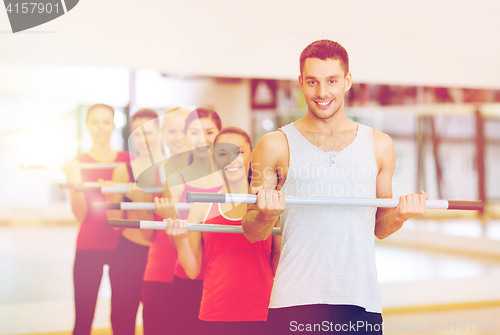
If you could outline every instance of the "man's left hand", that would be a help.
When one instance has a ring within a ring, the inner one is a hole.
[[[400,200],[398,205],[394,210],[392,214],[396,221],[404,222],[410,218],[424,213],[426,208],[426,201],[428,198],[428,194],[421,190],[419,194],[411,194],[405,195],[400,197]]]

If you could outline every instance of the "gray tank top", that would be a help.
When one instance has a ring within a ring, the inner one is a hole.
[[[271,297],[270,308],[277,308],[313,304],[346,304],[364,307],[367,311],[382,313],[375,261],[374,234],[376,207],[334,207],[307,205],[287,206],[281,217],[282,233],[282,248]],[[376,198],[377,165],[373,146],[372,129],[359,123],[356,137],[350,145],[338,152],[324,152],[308,141],[291,123],[279,129],[286,135],[289,147],[289,169],[282,190],[285,196],[357,198]]]

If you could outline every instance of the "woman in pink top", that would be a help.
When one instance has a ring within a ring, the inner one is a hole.
[[[91,202],[105,202],[105,196],[99,192],[80,193],[70,190],[71,204],[74,215],[81,224],[78,236],[74,267],[75,322],[73,334],[90,335],[98,292],[102,277],[104,264],[108,264],[112,291],[111,308],[111,323],[114,334],[134,334],[135,328],[135,319],[131,322],[123,322],[134,316],[137,310],[138,303],[130,302],[130,290],[122,289],[134,284],[120,265],[121,260],[138,251],[122,237],[120,231],[106,227],[106,211],[91,208]],[[113,169],[102,169],[80,170],[79,162],[93,163],[129,162],[130,157],[128,152],[118,152],[112,149],[110,145],[111,134],[115,128],[114,119],[114,111],[112,107],[104,104],[95,104],[88,109],[86,120],[87,127],[92,137],[93,144],[90,150],[65,164],[64,170],[67,174],[67,183],[81,183],[87,181],[112,180]],[[131,262],[128,271],[138,262]]]
[[[183,274],[182,266],[176,264],[174,277],[174,271],[168,273],[164,263],[166,253],[165,246],[172,244],[165,232],[156,232],[149,252],[143,287],[144,321],[144,335],[165,334],[197,334],[199,327],[198,313],[201,298],[202,282],[202,277],[197,280],[192,280]],[[170,160],[182,157],[182,153],[189,149],[192,156],[192,161],[190,165],[168,176],[167,179],[172,198],[175,203],[185,202],[185,195],[187,191],[207,192],[218,192],[221,187],[221,181],[212,177],[205,177],[213,172],[208,148],[221,128],[221,120],[215,111],[203,108],[199,108],[189,113],[182,124],[182,132],[185,136],[188,147],[183,150],[181,145],[169,145],[170,141],[166,141],[173,157],[169,158],[167,169],[181,166],[177,163],[171,164]],[[160,214],[164,217],[187,217],[188,210],[176,212],[171,210]],[[172,136],[176,131],[171,129],[176,123],[180,129],[180,123],[177,118],[170,117],[164,121],[169,121],[168,125],[164,123]],[[180,110],[174,110],[174,114],[179,114]],[[163,136],[167,140],[168,136]]]
[[[179,261],[190,278],[195,278],[201,272],[204,262],[206,267],[199,318],[204,321],[200,334],[260,334],[268,332],[266,321],[274,273],[278,262],[281,240],[279,236],[270,237],[268,240],[252,244],[242,235],[234,234],[187,232],[187,223],[207,223],[227,225],[241,225],[241,219],[246,212],[246,204],[208,204],[194,203],[191,209],[188,220],[168,220],[167,232],[174,240],[177,247]],[[229,127],[222,130],[216,138],[214,146],[214,160],[219,170],[225,174],[228,184],[224,186],[221,193],[248,193],[248,172],[252,148],[249,136],[242,129]],[[170,206],[164,201],[158,201],[161,206]],[[226,143],[233,144],[233,146],[223,145]]]
[[[144,190],[134,183],[139,176],[144,177],[144,174],[152,174],[147,178],[154,187],[162,187],[164,183],[163,172],[162,168],[151,169],[155,162],[151,160],[164,161],[164,156],[161,144],[161,134],[158,114],[152,109],[142,109],[133,114],[130,121],[131,131],[128,143],[136,149],[137,157],[131,161],[130,165],[117,167],[113,174],[113,182],[128,183],[128,188],[125,194],[114,194],[107,197],[107,201],[114,202],[130,201],[135,202],[153,202],[153,194],[145,194]],[[136,305],[135,314],[126,319],[122,319],[121,323],[135,323],[137,311],[142,296],[143,282],[149,248],[153,235],[152,231],[132,229],[122,229],[122,235],[127,243],[133,246],[136,252],[118,264],[126,272],[129,279],[134,285],[124,286],[123,290],[129,290],[127,295],[130,302]],[[162,220],[151,211],[143,211],[108,211],[108,217],[141,220]],[[172,272],[177,258],[177,253],[173,245],[169,244],[165,253],[167,257],[164,261],[164,268]],[[162,197],[162,193],[154,195]],[[132,264],[136,265],[132,270]]]

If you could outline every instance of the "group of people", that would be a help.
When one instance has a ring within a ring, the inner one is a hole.
[[[248,176],[252,147],[250,136],[238,127],[222,127],[222,121],[214,110],[202,108],[191,111],[181,108],[167,111],[161,125],[159,115],[152,109],[139,110],[130,118],[131,142],[136,150],[135,154],[112,151],[109,143],[113,125],[114,110],[108,105],[97,104],[90,107],[87,114],[87,126],[92,136],[93,145],[90,151],[65,165],[69,183],[96,181],[128,184],[126,194],[77,193],[71,190],[71,204],[76,217],[82,223],[78,238],[74,271],[76,320],[74,334],[88,334],[90,331],[103,265],[108,263],[112,291],[111,306],[111,320],[113,332],[117,334],[133,334],[139,302],[143,302],[143,325],[145,334],[193,334],[256,333],[266,320],[274,271],[279,253],[280,237],[268,238],[265,242],[251,243],[242,236],[227,236],[216,233],[189,233],[181,233],[176,228],[163,231],[106,228],[107,218],[121,218],[141,220],[188,220],[192,222],[238,225],[246,211],[245,204],[229,207],[225,204],[212,206],[197,204],[190,210],[175,211],[174,203],[186,203],[186,192],[248,192]],[[99,201],[116,202],[156,202],[156,211],[125,211],[92,209],[90,203]],[[127,163],[112,169],[80,170],[78,162],[122,162]],[[147,194],[136,183],[137,177],[154,181],[151,186],[167,186],[162,194]],[[169,148],[169,158],[165,157],[162,147],[162,138]],[[152,170],[151,156],[160,163]],[[238,249],[242,252],[246,263],[242,263]],[[240,321],[252,322],[243,327]],[[224,186],[222,171],[227,181]]]
[[[347,324],[361,322],[367,327],[355,332],[382,334],[382,319],[374,256],[374,236],[385,238],[400,228],[406,219],[425,212],[426,192],[401,196],[399,207],[392,209],[305,206],[285,206],[285,196],[295,196],[304,190],[324,190],[325,185],[361,190],[363,198],[392,197],[391,183],[395,162],[392,140],[384,134],[348,119],[344,111],[344,94],[352,85],[347,52],[340,44],[326,39],[310,43],[301,53],[299,83],[309,110],[303,118],[264,136],[253,151],[251,137],[239,127],[223,127],[220,116],[212,109],[200,108],[192,111],[180,108],[167,111],[162,118],[152,109],[139,110],[130,118],[131,140],[137,153],[115,152],[110,145],[114,113],[110,106],[97,104],[90,107],[87,114],[87,126],[93,138],[93,148],[64,165],[69,184],[90,181],[129,183],[126,194],[107,194],[70,191],[73,212],[80,223],[74,267],[75,313],[74,334],[90,334],[97,296],[104,264],[108,264],[111,284],[111,321],[113,334],[134,334],[137,311],[142,300],[144,334],[281,334],[311,327],[313,331],[354,332]],[[229,193],[257,193],[257,204],[193,204],[190,210],[175,210],[175,204],[186,203],[186,192]],[[106,218],[167,221],[166,231],[106,228]],[[155,202],[156,211],[109,211],[92,209],[91,202]],[[243,225],[244,235],[188,231],[187,222],[200,224]],[[114,169],[80,170],[79,162],[120,162],[125,164]],[[366,171],[360,174],[331,173],[306,175],[297,172],[304,169],[323,169],[327,171]],[[140,186],[145,179],[149,186],[164,186],[162,194],[146,194]],[[272,228],[281,226],[282,236],[271,236]],[[167,158],[162,147],[162,139],[169,150]]]

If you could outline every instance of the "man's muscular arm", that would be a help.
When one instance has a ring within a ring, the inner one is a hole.
[[[376,214],[375,235],[380,239],[386,238],[401,228],[404,222],[410,218],[425,212],[425,203],[427,196],[426,192],[420,191],[420,194],[411,194],[400,197],[400,203],[395,209],[385,208],[378,208]],[[392,198],[392,178],[394,173],[396,158],[392,139],[387,135],[374,130],[373,135],[376,159],[378,168],[376,192],[378,198]]]
[[[288,145],[284,134],[280,131],[276,131],[263,136],[252,153],[252,159],[251,163],[252,173],[251,187],[250,192],[253,194],[257,193],[257,204],[249,204],[247,212],[242,221],[243,228],[245,237],[251,242],[266,240],[270,235],[280,214],[284,211],[285,207],[284,195],[280,191],[276,190],[280,182],[280,186],[284,183],[278,180],[277,169],[285,160],[288,165]]]

